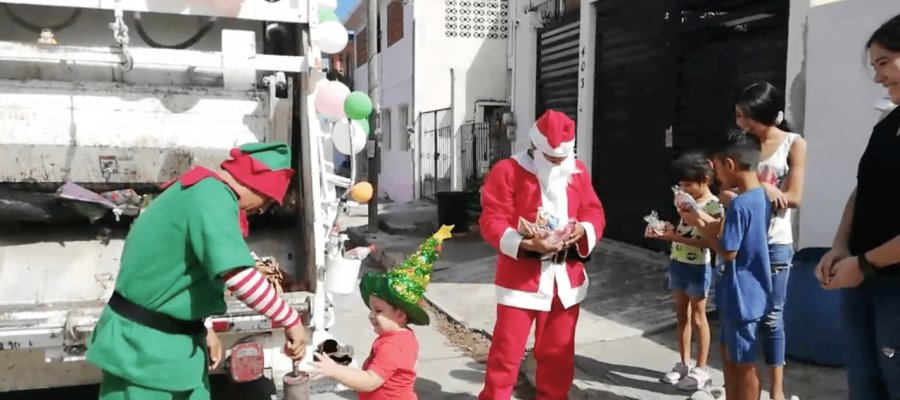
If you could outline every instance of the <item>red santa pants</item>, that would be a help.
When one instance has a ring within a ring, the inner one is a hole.
[[[519,369],[532,325],[536,320],[534,356],[537,364],[536,378],[537,390],[536,400],[566,400],[574,377],[574,341],[575,329],[579,313],[579,304],[565,309],[554,292],[554,299],[550,311],[538,311],[506,306],[501,304],[497,304],[497,316],[488,357],[485,385],[479,396],[479,400],[507,400],[511,398],[513,389],[518,377]]]

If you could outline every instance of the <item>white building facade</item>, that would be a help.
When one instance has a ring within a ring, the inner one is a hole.
[[[462,133],[473,123],[486,121],[506,108],[509,90],[507,54],[509,18],[509,4],[507,0],[486,0],[475,2],[465,0],[423,1],[381,0],[379,6],[379,17],[381,21],[380,50],[375,59],[379,69],[381,101],[382,161],[379,179],[379,195],[397,202],[404,202],[423,197],[433,199],[436,192],[466,190],[466,173],[473,169],[463,165],[469,147]],[[367,40],[370,36],[366,21],[366,7],[363,3],[346,21],[347,28],[356,32],[355,44],[356,60],[353,70],[353,90],[368,92]]]

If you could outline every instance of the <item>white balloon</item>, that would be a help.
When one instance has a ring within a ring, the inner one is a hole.
[[[338,4],[338,0],[318,0],[317,4],[318,3],[319,7],[323,7],[327,8],[336,9]]]
[[[337,21],[327,21],[320,24],[312,33],[312,39],[315,46],[324,53],[329,54],[335,54],[344,50],[349,40],[347,31],[343,25]]]
[[[346,119],[342,119],[335,124],[332,130],[332,141],[336,149],[340,152],[347,155],[355,155],[364,149],[367,144],[366,134],[362,126],[357,122]]]
[[[333,118],[341,118],[346,117],[344,107],[345,99],[350,95],[350,90],[347,86],[340,82],[323,79],[317,83],[316,96],[315,101],[316,111],[322,115]]]

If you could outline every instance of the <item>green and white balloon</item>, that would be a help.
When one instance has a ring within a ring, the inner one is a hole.
[[[335,13],[333,8],[319,7],[319,17],[320,23],[311,33],[311,37],[314,45],[322,52],[328,54],[335,54],[343,51],[346,47],[349,39],[347,31],[340,21]]]
[[[345,114],[352,119],[359,120],[366,119],[371,114],[373,107],[371,100],[366,94],[358,91],[354,91],[347,96],[345,100],[344,107]]]

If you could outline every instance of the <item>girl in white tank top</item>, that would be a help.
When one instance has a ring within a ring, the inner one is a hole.
[[[766,183],[779,190],[783,195],[786,190],[786,180],[791,168],[789,161],[790,152],[797,139],[803,140],[799,134],[789,132],[785,132],[785,137],[771,155],[766,159],[761,161],[758,166],[758,172],[761,183]],[[788,207],[775,210],[771,219],[768,234],[768,244],[793,245],[792,208],[788,200]],[[767,193],[771,191],[767,186]]]
[[[805,168],[806,142],[800,135],[791,132],[784,119],[784,100],[776,88],[768,83],[764,82],[749,86],[740,94],[735,104],[736,123],[744,130],[758,137],[763,145],[758,170],[760,180],[773,206],[773,212],[768,233],[769,256],[772,267],[772,291],[770,300],[774,307],[763,318],[762,345],[766,363],[769,367],[771,399],[785,400],[783,384],[785,358],[785,334],[782,314],[787,296],[787,287],[794,250],[793,243],[792,209],[797,208],[801,201]]]

